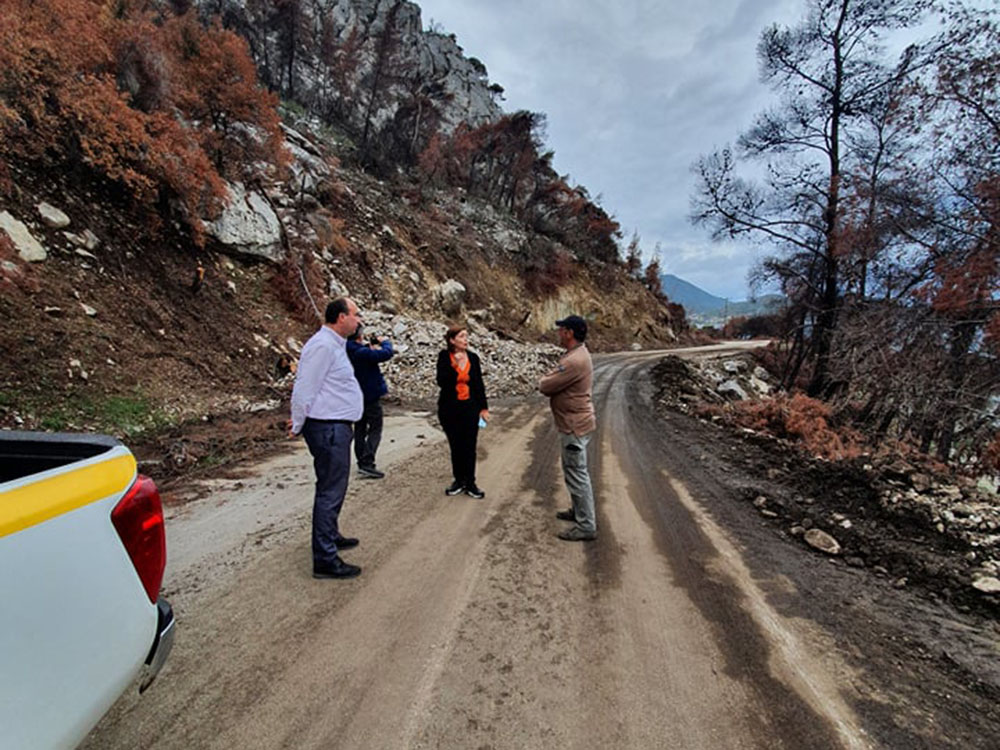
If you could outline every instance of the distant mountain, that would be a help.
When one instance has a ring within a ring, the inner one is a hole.
[[[663,291],[670,300],[684,306],[692,322],[706,322],[710,319],[722,319],[739,316],[750,316],[764,314],[781,306],[785,298],[781,295],[764,295],[754,300],[733,301],[718,297],[672,274],[662,274],[660,278]]]
[[[660,277],[662,290],[671,301],[683,305],[689,313],[705,313],[723,309],[726,304],[726,299],[715,296],[688,282],[672,274],[662,274]]]

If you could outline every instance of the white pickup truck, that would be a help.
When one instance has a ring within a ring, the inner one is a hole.
[[[0,748],[75,748],[123,691],[139,677],[140,692],[150,685],[173,644],[174,618],[169,604],[158,596],[166,559],[163,515],[159,494],[153,481],[137,473],[135,458],[118,440],[103,436],[0,431]]]

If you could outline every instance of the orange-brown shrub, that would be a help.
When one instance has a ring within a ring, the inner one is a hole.
[[[281,133],[273,96],[259,87],[245,43],[230,32],[202,27],[191,12],[181,18],[141,0],[111,4],[98,0],[2,0],[0,19],[0,164],[17,159],[42,161],[49,166],[83,170],[120,185],[137,203],[153,206],[163,197],[175,198],[186,210],[185,217],[197,234],[200,216],[211,216],[225,198],[221,175],[236,176],[256,160],[282,162]]]
[[[823,402],[799,393],[789,396],[782,394],[767,400],[740,402],[726,406],[724,413],[728,421],[737,425],[797,442],[811,454],[833,460],[837,460],[856,457],[861,454],[863,445],[860,434],[851,428],[845,427],[833,428],[830,423],[831,408]]]
[[[1000,432],[997,432],[982,453],[981,458],[983,465],[986,469],[995,473],[1000,474]]]
[[[561,249],[557,249],[545,265],[539,263],[531,264],[525,269],[524,276],[525,283],[529,291],[533,294],[542,296],[551,295],[568,282],[572,276],[572,258],[567,252]]]
[[[344,235],[345,220],[327,214],[318,217],[312,223],[317,234],[318,240],[321,247],[332,251],[336,254],[342,256],[351,254],[352,245]]]

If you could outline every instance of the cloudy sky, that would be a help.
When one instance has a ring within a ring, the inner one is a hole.
[[[774,96],[759,82],[755,47],[762,28],[772,23],[795,24],[804,10],[803,0],[714,0],[710,3],[674,0],[505,0],[418,0],[425,28],[433,20],[445,33],[455,33],[467,56],[477,57],[486,65],[491,80],[505,87],[504,109],[541,111],[548,115],[547,146],[556,152],[555,170],[587,188],[620,223],[627,238],[637,229],[647,261],[659,242],[662,268],[718,296],[744,300],[748,295],[746,277],[757,252],[750,244],[714,243],[705,229],[692,226],[687,218],[694,181],[690,166],[701,155],[734,141]]]

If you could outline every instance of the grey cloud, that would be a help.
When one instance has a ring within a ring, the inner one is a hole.
[[[484,61],[492,79],[506,88],[506,110],[529,109],[548,114],[548,146],[556,151],[555,168],[603,199],[601,204],[621,223],[626,234],[638,229],[647,252],[659,241],[663,250],[662,267],[718,295],[739,298],[747,295],[745,276],[754,261],[754,252],[736,245],[713,244],[706,230],[691,226],[687,218],[694,181],[689,167],[700,156],[736,139],[770,97],[757,78],[756,42],[763,27],[773,22],[795,22],[801,13],[801,0],[719,0],[711,4],[665,3],[660,0],[624,0],[616,3],[594,0],[495,3],[484,0],[429,0],[420,3],[425,21],[431,17],[456,34],[466,53]]]

